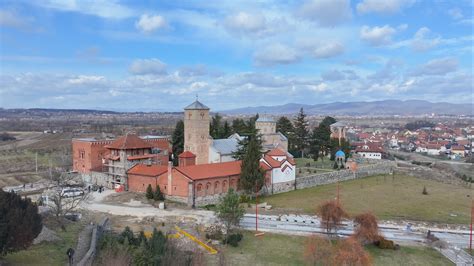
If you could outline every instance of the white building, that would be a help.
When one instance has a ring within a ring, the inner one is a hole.
[[[373,159],[382,159],[383,150],[379,147],[371,147],[368,145],[364,145],[361,147],[356,148],[355,153],[362,157],[362,158]]]
[[[273,194],[274,191],[279,190],[292,190],[293,188],[296,176],[296,164],[292,156],[288,153],[278,148],[274,148],[276,149],[271,150],[264,154],[263,158],[259,161],[262,168],[266,171],[266,178],[265,183],[269,189],[269,192]]]

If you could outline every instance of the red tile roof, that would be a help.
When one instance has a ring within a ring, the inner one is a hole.
[[[179,166],[174,168],[192,180],[198,180],[211,178],[231,176],[240,175],[241,171],[241,161],[233,161],[231,162],[216,163],[210,164],[205,164],[186,166]]]
[[[159,165],[138,164],[133,167],[126,172],[129,174],[139,175],[146,176],[150,176],[155,177],[163,174],[167,172],[167,166]]]
[[[264,155],[264,159],[272,168],[276,168],[280,167],[282,162],[274,159],[270,156],[268,155]]]
[[[274,148],[276,149],[273,149],[267,152],[266,154],[272,156],[287,156],[286,152],[278,148]]]
[[[106,148],[113,149],[117,149],[121,150],[128,149],[137,149],[152,148],[153,146],[152,144],[145,141],[134,134],[126,134],[126,135],[119,138],[114,141],[109,145],[105,146]]]
[[[260,162],[260,166],[263,170],[267,171],[272,169],[270,166],[265,163],[261,161]]]
[[[195,158],[196,156],[196,155],[189,151],[186,151],[180,154],[179,155],[178,157],[181,158]]]

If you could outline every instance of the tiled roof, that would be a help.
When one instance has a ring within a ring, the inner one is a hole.
[[[152,144],[145,141],[134,134],[126,134],[126,135],[119,138],[114,141],[110,144],[104,147],[111,149],[137,149],[152,148],[153,146]]]
[[[161,175],[167,172],[167,166],[159,165],[138,164],[133,167],[127,171],[128,174],[132,174],[146,176],[153,176],[153,177]]]
[[[264,155],[264,160],[273,168],[277,168],[281,166],[281,161],[278,161],[274,159],[270,156],[268,155]]]
[[[203,164],[187,166],[179,166],[175,168],[177,170],[192,180],[198,180],[211,178],[231,176],[240,175],[241,171],[241,161],[231,161],[233,162],[228,162],[209,164]]]
[[[273,149],[267,152],[266,154],[270,156],[287,156],[286,152],[278,148],[274,148],[276,149]]]
[[[179,158],[195,158],[196,156],[195,154],[189,151],[186,151],[178,155]]]
[[[264,162],[262,161],[260,161],[260,166],[263,170],[267,171],[272,169],[271,167]]]
[[[197,100],[196,101],[184,108],[184,110],[208,110],[211,109]]]

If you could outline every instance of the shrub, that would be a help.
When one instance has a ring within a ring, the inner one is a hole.
[[[395,245],[393,241],[385,239],[386,238],[380,237],[380,239],[375,242],[374,242],[377,247],[381,249],[395,249]]]
[[[234,233],[236,234],[231,234],[224,240],[224,244],[228,244],[234,247],[237,247],[239,242],[242,240],[243,236],[241,233]]]
[[[156,201],[163,201],[164,199],[164,194],[162,193],[159,185],[157,185],[156,188],[155,192],[153,196],[153,199]]]
[[[42,229],[42,221],[41,217],[38,213],[38,209],[36,205],[32,203],[30,199],[22,199],[21,196],[11,192],[6,192],[0,189],[0,257],[8,253],[28,248],[32,243],[35,238],[39,235]]]
[[[241,194],[239,200],[240,203],[248,203],[250,201],[250,197],[244,194]]]
[[[428,193],[425,185],[422,192],[423,195],[428,195]]]
[[[149,184],[146,190],[146,198],[149,199],[153,199],[154,196],[153,191],[151,185],[152,184]]]
[[[333,169],[338,169],[339,168],[337,163],[335,160],[333,167]]]

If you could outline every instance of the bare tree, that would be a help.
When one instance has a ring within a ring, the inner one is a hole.
[[[304,254],[305,262],[309,265],[330,265],[334,251],[331,241],[320,236],[314,235],[308,237],[305,244],[305,249]]]
[[[372,213],[368,212],[357,215],[354,219],[354,221],[357,225],[353,236],[363,244],[372,243],[380,239],[380,234],[379,234],[377,218]]]
[[[327,234],[334,230],[335,233],[337,233],[337,229],[340,225],[343,218],[348,218],[349,216],[338,202],[334,200],[331,200],[324,203],[318,208],[317,213],[321,218],[322,222],[326,227]]]
[[[360,243],[353,237],[348,238],[338,242],[335,253],[333,257],[333,265],[357,265],[359,266],[372,265],[372,260],[370,256],[364,249]]]
[[[50,176],[54,185],[50,192],[48,196],[49,201],[48,205],[52,213],[56,218],[59,225],[64,229],[62,218],[67,214],[73,213],[77,209],[80,204],[87,196],[86,192],[82,190],[83,184],[78,175],[73,173],[67,173],[60,170],[56,168],[55,170],[51,169],[49,173]]]

